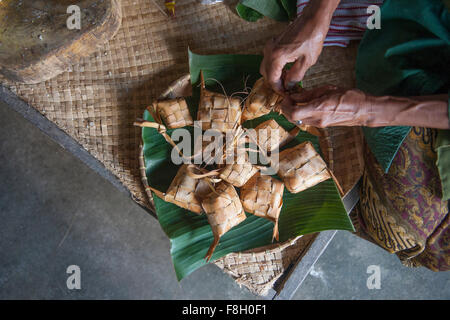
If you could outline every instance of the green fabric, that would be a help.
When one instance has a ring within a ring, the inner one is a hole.
[[[418,1],[402,0],[386,0],[381,9],[381,29],[368,30],[360,44],[356,66],[357,88],[374,95],[414,96],[435,94],[448,92],[450,85],[450,14],[443,1],[435,0],[422,0]],[[397,151],[410,130],[410,127],[383,127],[381,128],[363,128],[365,137],[371,150],[382,167],[387,172]],[[445,174],[444,165],[450,162],[442,157],[449,157],[448,148],[441,148],[439,152],[441,156],[438,162],[442,181],[445,186],[446,192],[450,193],[450,179],[442,178]]]
[[[436,143],[436,151],[438,155],[437,166],[439,171],[442,187],[443,199],[447,200],[450,199],[450,130],[439,130]],[[450,126],[450,89],[449,91],[448,109],[449,121]]]
[[[439,171],[442,187],[443,199],[446,200],[450,199],[450,130],[439,130],[436,145],[436,151],[438,156],[437,165]],[[449,103],[450,106],[450,100]]]

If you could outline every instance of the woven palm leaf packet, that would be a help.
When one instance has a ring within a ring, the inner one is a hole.
[[[273,238],[279,240],[278,225],[278,221],[283,202],[282,198],[284,190],[284,184],[280,181],[270,176],[257,173],[242,187],[240,197],[245,211],[253,214],[259,217],[262,217],[274,222]]]
[[[265,115],[269,113],[278,106],[278,104],[283,98],[274,91],[265,83],[264,78],[259,78],[255,83],[247,99],[246,100],[242,115],[243,122],[244,121],[252,119]]]
[[[172,129],[180,128],[189,125],[193,125],[193,120],[189,112],[185,99],[181,98],[176,98],[178,99],[173,99],[154,102],[149,109],[154,113],[154,117],[160,117],[162,121],[166,126],[167,128]]]
[[[224,133],[234,129],[240,122],[242,113],[240,104],[242,102],[237,98],[228,97],[222,94],[206,90],[203,77],[203,73],[201,73],[202,80],[201,85],[201,91],[200,102],[197,115],[197,120],[201,122],[202,128],[204,130],[211,129],[215,129]]]
[[[226,232],[246,219],[246,216],[236,190],[232,185],[225,182],[221,182],[215,186],[215,190],[210,192],[210,193],[202,202],[202,206],[206,214],[214,235],[214,240],[207,253],[205,258],[209,261],[213,253],[215,248],[218,244],[221,236],[225,234]]]
[[[188,165],[185,164],[181,166],[177,174],[169,187],[168,191],[165,195],[165,200],[196,213],[201,213],[202,211],[200,202],[195,195],[197,187],[199,180],[194,178],[189,175],[188,170]]]
[[[245,144],[243,138],[239,138],[236,143],[236,145],[233,149],[232,158],[228,157],[225,159],[227,162],[221,170],[220,173],[220,178],[237,187],[241,187],[259,170],[256,166],[250,162],[248,153],[245,150]]]
[[[280,154],[280,161],[278,174],[283,180],[288,190],[293,193],[297,193],[313,186],[331,177],[326,164],[321,157],[315,150],[310,142],[305,142],[292,148],[284,150]]]
[[[293,133],[288,132],[273,119],[270,119],[258,125],[254,130],[255,131],[250,131],[250,137],[253,142],[257,143],[258,147],[267,153],[279,148],[281,145],[285,144],[288,140],[292,138],[292,134],[299,133],[294,128]]]

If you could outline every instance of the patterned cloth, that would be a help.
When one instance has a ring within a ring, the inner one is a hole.
[[[350,40],[358,40],[362,39],[363,35],[366,30],[367,20],[371,14],[367,12],[367,8],[371,5],[376,5],[380,6],[383,4],[383,0],[342,0],[334,13],[327,36],[324,42],[324,46],[339,46],[344,47],[348,46]],[[298,0],[297,5],[297,15],[301,15],[304,9],[310,0]]]
[[[357,233],[364,238],[377,244],[391,253],[395,253],[406,266],[424,266],[434,271],[441,271],[450,270],[450,218],[448,206],[448,202],[442,200],[441,184],[435,162],[437,157],[433,147],[437,134],[437,130],[414,127],[406,138],[395,157],[388,173],[386,175],[366,145],[365,156],[365,168],[360,196],[360,205],[352,214],[356,222]]]
[[[384,127],[382,128],[364,128],[365,138],[367,144],[365,162],[366,166],[361,193],[360,211],[357,216],[360,223],[362,234],[390,252],[396,253],[405,264],[411,266],[424,266],[436,271],[450,270],[450,235],[448,202],[443,199],[448,199],[448,181],[442,180],[450,167],[444,165],[443,159],[449,160],[443,152],[436,154],[435,149],[441,150],[444,145],[442,137],[448,135],[448,131],[405,127]],[[381,9],[381,30],[367,30],[359,47],[356,69],[357,87],[370,94],[408,96],[447,93],[450,88],[449,75],[450,57],[450,16],[442,1],[436,0],[411,1],[407,0],[385,0]]]

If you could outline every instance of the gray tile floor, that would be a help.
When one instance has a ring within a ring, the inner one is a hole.
[[[174,299],[259,299],[244,288],[241,288],[215,266],[209,265],[195,272],[179,283],[176,280],[169,254],[169,242],[156,220],[124,194],[119,192],[111,184],[95,174],[82,163],[57,145],[8,107],[0,105],[0,299]],[[346,232],[339,232],[295,296],[295,299],[450,299],[450,273],[434,273],[425,269],[409,269],[402,266],[395,256],[390,255],[381,249]],[[81,290],[69,290],[66,286],[66,268],[70,265],[78,265],[81,270]],[[368,265],[379,265],[381,270],[381,289],[369,290],[366,285]]]

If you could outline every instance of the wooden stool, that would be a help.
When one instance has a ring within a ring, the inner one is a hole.
[[[119,0],[83,0],[79,1],[67,0],[2,0],[0,4],[0,73],[11,80],[27,83],[36,83],[47,80],[65,71],[69,65],[78,62],[81,58],[89,55],[114,36],[121,24],[121,9]],[[79,30],[76,22],[79,15]]]

